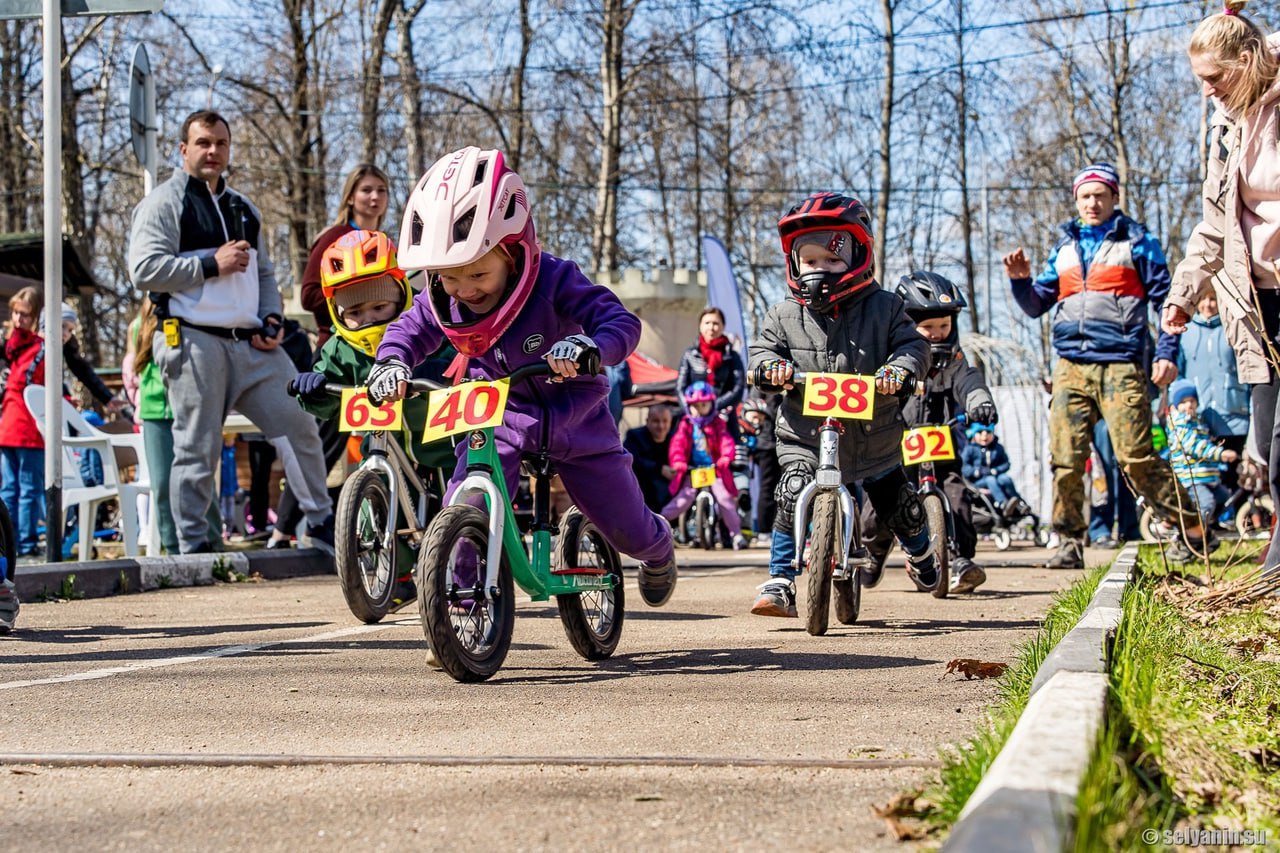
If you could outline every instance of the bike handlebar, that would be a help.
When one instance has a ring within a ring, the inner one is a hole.
[[[914,376],[908,376],[897,393],[887,396],[894,396],[901,400],[908,398],[915,393],[918,379]],[[816,371],[794,371],[788,382],[794,385],[802,385],[806,383],[810,375],[821,375]],[[747,377],[747,384],[764,389],[780,391],[784,389],[759,382],[756,376],[756,371],[749,371]]]
[[[507,377],[512,385],[534,377],[552,374],[550,364],[544,361],[532,363],[516,369]],[[597,351],[590,351],[583,354],[578,363],[584,374],[591,376],[599,375],[601,371],[600,356]],[[451,387],[429,379],[409,379],[408,384],[408,392],[420,394]],[[340,396],[345,389],[365,386],[351,386],[334,383],[324,383],[323,390],[332,396]],[[287,392],[291,397],[296,397],[298,393],[293,381],[288,383]]]

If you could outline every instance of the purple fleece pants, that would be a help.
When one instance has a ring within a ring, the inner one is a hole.
[[[558,411],[543,411],[536,417],[516,408],[514,399],[506,412],[503,425],[494,431],[509,496],[516,492],[522,456],[539,452],[544,431],[549,452],[568,494],[583,515],[597,527],[608,542],[625,555],[656,565],[674,558],[674,546],[670,524],[647,508],[632,466],[632,456],[623,449],[615,422],[604,400],[586,407],[580,418],[565,417]],[[449,497],[465,476],[466,440],[459,442],[457,451],[459,460],[448,489]]]

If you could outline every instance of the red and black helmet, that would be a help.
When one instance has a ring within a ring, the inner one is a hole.
[[[787,261],[787,284],[798,301],[818,311],[824,311],[869,285],[874,279],[874,243],[869,212],[859,200],[833,193],[823,192],[813,194],[792,208],[779,220],[778,227],[783,251]],[[828,249],[846,259],[847,269],[843,272],[807,272],[802,275],[793,249],[798,238],[818,232],[833,232]]]

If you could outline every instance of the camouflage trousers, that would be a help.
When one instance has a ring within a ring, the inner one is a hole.
[[[1064,537],[1083,539],[1086,529],[1084,483],[1084,470],[1090,454],[1094,423],[1105,419],[1117,461],[1132,488],[1153,508],[1158,518],[1192,528],[1201,522],[1188,494],[1176,479],[1168,463],[1155,453],[1151,439],[1152,415],[1145,371],[1133,363],[1077,364],[1060,358],[1055,365],[1049,423],[1051,466],[1054,474],[1053,529]]]

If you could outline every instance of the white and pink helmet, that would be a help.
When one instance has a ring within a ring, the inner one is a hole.
[[[536,281],[541,256],[523,180],[507,166],[501,151],[466,147],[440,158],[420,179],[409,198],[400,234],[398,258],[402,269],[422,269],[428,272],[427,292],[432,313],[454,347],[464,356],[475,357],[487,352],[520,313]],[[435,271],[466,266],[497,247],[501,247],[510,257],[514,270],[499,305],[483,317],[463,319],[443,288]]]

